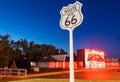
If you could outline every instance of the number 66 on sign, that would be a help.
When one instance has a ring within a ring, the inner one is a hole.
[[[71,4],[66,7],[63,7],[60,12],[61,16],[60,23],[61,28],[64,29],[69,30],[73,30],[73,29],[81,24],[83,20],[83,13],[82,15],[81,10],[82,4],[79,2],[77,1],[73,4]]]

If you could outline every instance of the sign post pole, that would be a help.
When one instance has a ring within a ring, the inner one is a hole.
[[[69,41],[70,49],[70,60],[69,64],[70,74],[70,82],[74,82],[74,62],[73,49],[73,31],[71,30],[70,29],[69,34],[70,40],[69,38],[70,42]]]
[[[69,48],[70,52],[70,60],[69,64],[70,74],[70,82],[74,82],[74,62],[73,47],[73,30],[81,24],[83,20],[83,16],[81,12],[81,10],[82,4],[80,2],[76,1],[74,4],[70,4],[67,6],[62,8],[60,12],[61,16],[60,23],[61,28],[69,31],[69,42],[70,48],[69,46],[70,50]]]

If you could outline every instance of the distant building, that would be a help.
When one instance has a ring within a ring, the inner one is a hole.
[[[109,62],[118,62],[119,60],[119,58],[107,58],[105,59]]]
[[[56,62],[65,62],[66,58],[66,54],[62,54],[64,55],[52,55],[49,57],[43,57],[42,59],[30,62],[30,64],[32,68],[36,67],[43,68],[55,68],[56,66]]]
[[[77,60],[78,62],[81,61],[83,62],[83,66],[87,68],[101,68],[105,67],[105,66],[104,52],[102,51],[92,50],[88,49],[78,49],[77,52]]]
[[[120,63],[119,58],[106,58],[106,67],[116,67],[120,66],[119,61]]]

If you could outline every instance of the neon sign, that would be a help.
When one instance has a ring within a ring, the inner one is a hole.
[[[88,68],[100,68],[105,67],[104,54],[104,52],[103,51],[99,51],[95,50],[85,49],[85,67]]]

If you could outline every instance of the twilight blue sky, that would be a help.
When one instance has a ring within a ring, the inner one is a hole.
[[[59,13],[63,6],[66,6],[75,2],[76,0],[0,0],[0,34],[9,34],[11,35],[11,39],[16,40],[18,40],[26,38],[28,41],[32,41],[32,39],[35,43],[44,44],[42,43],[48,44],[52,44],[58,48],[62,48],[69,52],[69,32],[61,29],[59,24],[60,18],[60,13]],[[120,0],[77,0],[80,2],[83,4],[82,10],[83,16],[84,14],[84,19],[82,24],[74,30],[74,51],[76,52],[77,49],[86,48],[91,48],[91,44],[93,49],[103,50],[105,53],[106,57],[120,57]]]

